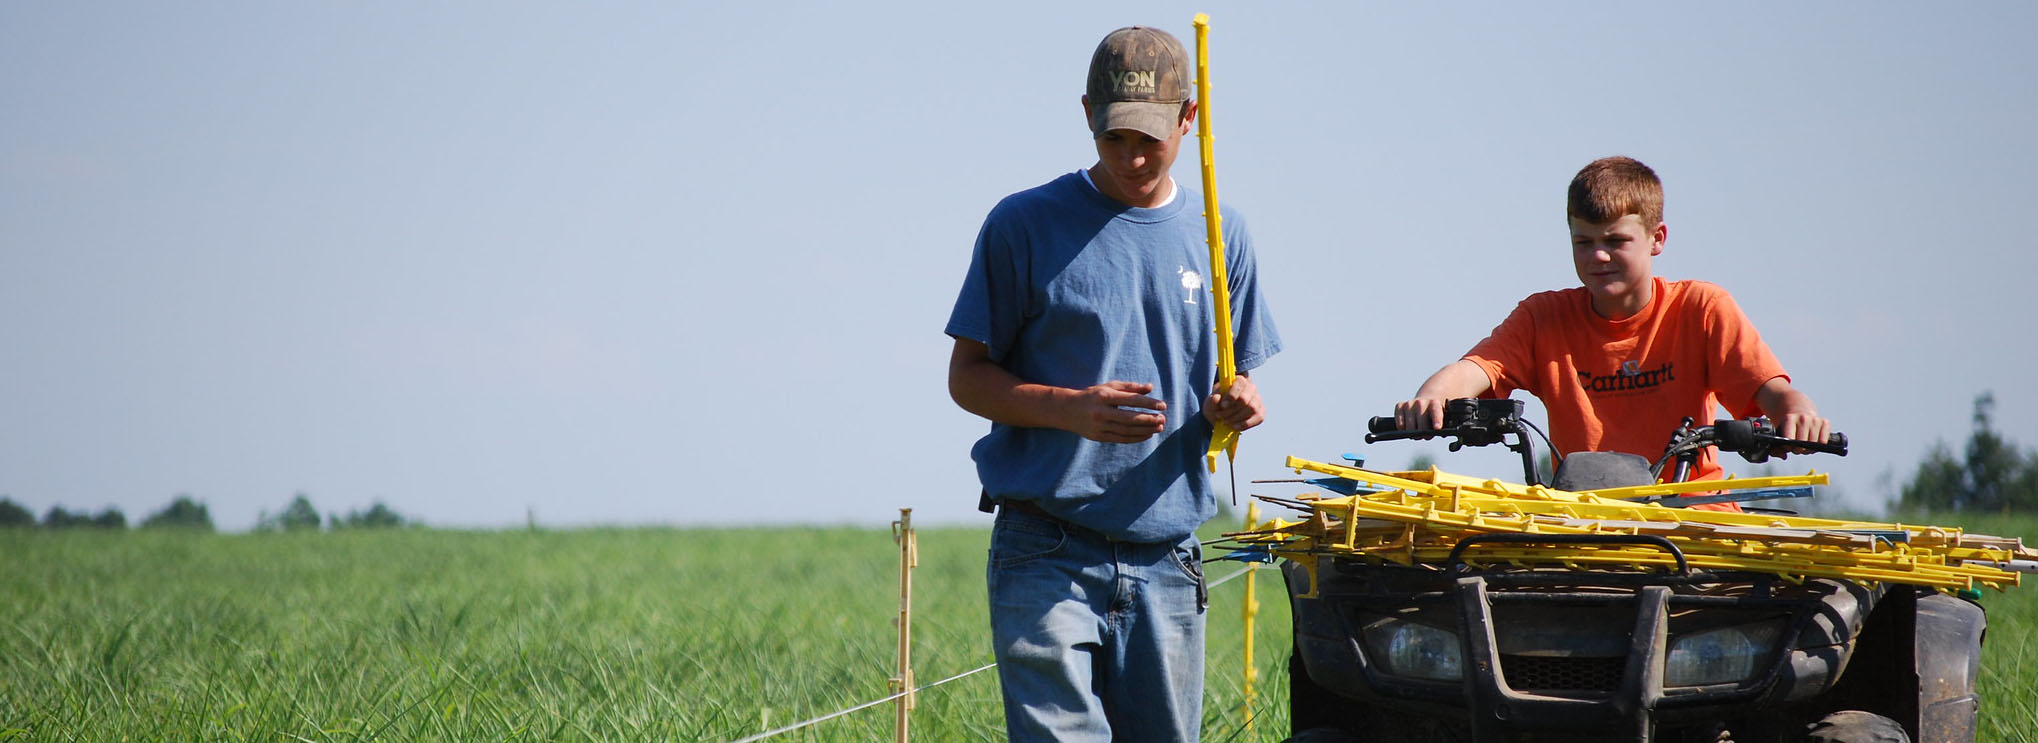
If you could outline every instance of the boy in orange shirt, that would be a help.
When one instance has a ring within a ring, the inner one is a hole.
[[[1470,397],[1506,397],[1517,388],[1538,396],[1548,412],[1552,443],[1559,452],[1618,451],[1658,459],[1671,434],[1687,415],[1702,426],[1712,422],[1716,403],[1740,417],[1766,413],[1785,438],[1824,442],[1832,429],[1805,394],[1793,388],[1784,369],[1724,288],[1697,280],[1668,281],[1651,275],[1651,261],[1662,252],[1667,238],[1661,182],[1649,167],[1629,157],[1608,157],[1587,164],[1571,181],[1567,202],[1573,262],[1582,287],[1530,295],[1488,336],[1460,359],[1432,374],[1411,399],[1396,404],[1397,424],[1406,431],[1441,427],[1445,400]],[[1707,448],[1691,474],[1693,481],[1723,477],[1714,451]]]

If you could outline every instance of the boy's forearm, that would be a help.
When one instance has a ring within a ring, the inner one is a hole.
[[[1765,415],[1775,420],[1781,420],[1792,414],[1803,415],[1817,415],[1816,407],[1807,395],[1797,390],[1784,377],[1774,377],[1757,389],[1756,403]]]
[[[1060,413],[1065,399],[1075,391],[1052,386],[1025,382],[986,358],[972,358],[960,352],[951,362],[949,384],[952,399],[966,411],[998,423],[1023,427],[1068,429]]]
[[[1461,359],[1438,370],[1423,383],[1413,398],[1396,404],[1395,413],[1397,424],[1401,429],[1420,430],[1437,428],[1443,424],[1445,402],[1453,399],[1474,397],[1490,389],[1491,383],[1482,367],[1470,361]]]
[[[1145,441],[1165,430],[1167,404],[1147,394],[1153,391],[1153,384],[1114,380],[1080,390],[1028,382],[993,362],[983,343],[958,337],[951,361],[949,380],[951,396],[964,409],[1005,426],[1061,429],[1101,443],[1135,443]]]
[[[1779,434],[1786,438],[1819,442],[1827,441],[1832,432],[1832,422],[1819,414],[1809,397],[1796,389],[1784,377],[1774,377],[1757,390],[1756,403],[1778,428]]]
[[[1416,394],[1417,399],[1433,398],[1446,400],[1479,396],[1492,387],[1484,369],[1477,364],[1468,360],[1460,359],[1440,369],[1425,381]]]

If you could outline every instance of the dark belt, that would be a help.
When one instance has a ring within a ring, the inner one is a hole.
[[[998,509],[1012,513],[1028,515],[1068,526],[1072,525],[1064,519],[1049,513],[1032,502],[1023,500],[1005,500],[996,502]]]
[[[993,513],[998,510],[1002,510],[1036,517],[1067,526],[1073,526],[1069,522],[1045,511],[1030,501],[1020,500],[994,500],[989,497],[987,492],[980,492],[979,510],[986,513]]]

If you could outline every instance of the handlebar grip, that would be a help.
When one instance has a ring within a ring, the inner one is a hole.
[[[1744,452],[1764,448],[1764,441],[1775,445],[1805,447],[1813,450],[1843,456],[1847,454],[1848,440],[1844,433],[1837,432],[1831,433],[1823,445],[1816,442],[1785,439],[1777,435],[1775,429],[1765,424],[1759,425],[1749,420],[1716,420],[1713,428],[1717,443],[1722,451]]]
[[[1396,418],[1391,416],[1376,416],[1369,419],[1368,428],[1369,432],[1377,434],[1398,430],[1398,426]]]
[[[1425,440],[1433,438],[1443,432],[1438,430],[1426,431],[1390,430],[1382,432],[1372,432],[1365,435],[1364,439],[1366,443],[1377,443],[1381,441],[1406,440]]]

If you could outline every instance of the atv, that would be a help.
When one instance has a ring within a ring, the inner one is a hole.
[[[1979,715],[1975,687],[1985,623],[1983,608],[1962,596],[1906,584],[1823,578],[1792,579],[1766,572],[1690,568],[1670,540],[1627,538],[1674,554],[1679,570],[1555,570],[1490,564],[1480,567],[1459,552],[1480,549],[1474,542],[1530,541],[1555,547],[1620,537],[1498,534],[1466,539],[1446,565],[1410,565],[1338,555],[1317,555],[1313,566],[1283,561],[1294,624],[1290,671],[1293,743],[1439,741],[1697,741],[1863,743],[1871,741],[1973,742]],[[1847,453],[1843,434],[1821,442],[1787,440],[1760,418],[1680,426],[1659,461],[1618,453],[1573,453],[1557,463],[1550,487],[1573,492],[1685,480],[1703,448],[1712,447],[1760,463],[1776,453]],[[1501,444],[1521,454],[1524,483],[1540,484],[1532,444],[1520,400],[1451,400],[1440,430],[1396,430],[1393,418],[1374,418],[1366,442],[1445,438],[1452,448]],[[1752,494],[1663,498],[1663,505],[1809,495],[1758,491]]]

